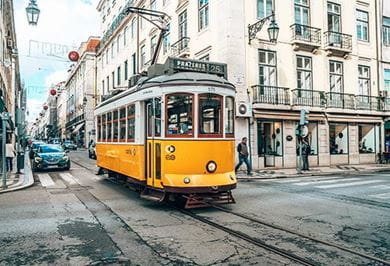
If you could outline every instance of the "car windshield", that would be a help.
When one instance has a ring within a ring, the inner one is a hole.
[[[73,144],[73,141],[66,141],[63,143],[68,144]]]
[[[59,146],[41,146],[40,149],[40,153],[54,153],[63,152],[63,149]]]

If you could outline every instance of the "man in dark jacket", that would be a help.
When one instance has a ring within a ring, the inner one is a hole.
[[[307,140],[305,139],[303,139],[302,142],[303,147],[302,148],[302,155],[303,163],[302,170],[304,170],[308,171],[309,169],[309,156],[311,153],[311,148]]]
[[[247,143],[247,139],[246,137],[242,138],[241,144],[240,142],[237,147],[237,151],[239,155],[239,162],[235,168],[235,172],[237,172],[237,171],[243,163],[245,163],[247,167],[247,175],[251,175],[251,166],[249,160],[248,161],[249,153]]]

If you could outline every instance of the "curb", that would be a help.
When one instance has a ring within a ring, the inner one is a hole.
[[[34,183],[33,173],[32,172],[29,158],[28,157],[26,153],[25,158],[24,171],[22,175],[23,175],[23,178],[20,179],[16,185],[10,188],[0,191],[0,194],[19,190],[24,189],[28,187],[31,187]]]
[[[275,179],[292,178],[301,177],[322,176],[328,176],[340,174],[344,175],[359,174],[375,173],[384,172],[390,171],[390,167],[383,167],[386,169],[377,169],[363,170],[355,171],[357,170],[349,171],[330,172],[322,173],[317,173],[303,174],[283,175],[268,176],[260,177],[262,176],[256,177],[257,176],[251,177],[243,177],[237,176],[237,179],[242,181],[259,180],[270,180]]]

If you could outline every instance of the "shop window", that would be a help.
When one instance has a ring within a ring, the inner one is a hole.
[[[268,122],[258,122],[258,152],[259,156],[271,155],[276,156],[283,156],[283,142],[282,122],[275,122],[272,121]]]
[[[102,141],[104,141],[104,143],[107,139],[107,129],[106,118],[106,114],[103,114],[102,117]]]
[[[112,113],[110,112],[108,113],[107,114],[107,141],[110,142],[112,141]]]
[[[125,108],[121,108],[120,110],[119,119],[119,128],[120,128],[119,132],[119,136],[120,142],[125,142],[126,140],[126,110]]]
[[[166,96],[166,117],[167,125],[166,129],[167,133],[167,136],[193,136],[193,95],[184,93],[171,95]]]
[[[330,154],[348,154],[348,147],[349,149],[348,140],[348,124],[337,124],[333,123],[329,125],[329,140]]]
[[[130,142],[134,142],[135,136],[135,105],[129,105],[127,109],[127,123],[128,127],[127,136],[127,141]]]
[[[376,143],[375,139],[376,139],[375,125],[360,125],[358,126],[359,130],[359,153],[375,153],[376,151]]]
[[[225,108],[225,120],[226,118],[225,125],[225,132],[227,136],[232,137],[234,134],[234,98],[232,97],[226,97]]]
[[[199,96],[199,116],[200,114],[199,121],[199,133],[202,135],[213,135],[222,136],[222,129],[221,125],[222,115],[222,97],[218,95],[212,94],[203,94]]]

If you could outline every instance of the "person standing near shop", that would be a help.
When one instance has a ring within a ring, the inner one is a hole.
[[[13,144],[12,145],[11,141],[7,141],[6,146],[6,152],[7,170],[8,172],[12,172],[13,170],[13,160],[15,157],[15,150]]]
[[[237,172],[240,167],[243,163],[245,163],[247,168],[247,175],[252,175],[251,171],[251,167],[250,163],[248,159],[249,155],[247,143],[247,138],[245,137],[243,137],[241,142],[239,143],[237,147],[237,151],[239,156],[239,162],[236,166],[235,168],[235,172]]]
[[[307,140],[308,139],[303,138],[302,141],[302,153],[303,165],[302,170],[304,170],[308,171],[309,169],[309,160],[308,158],[311,152],[311,148]]]

